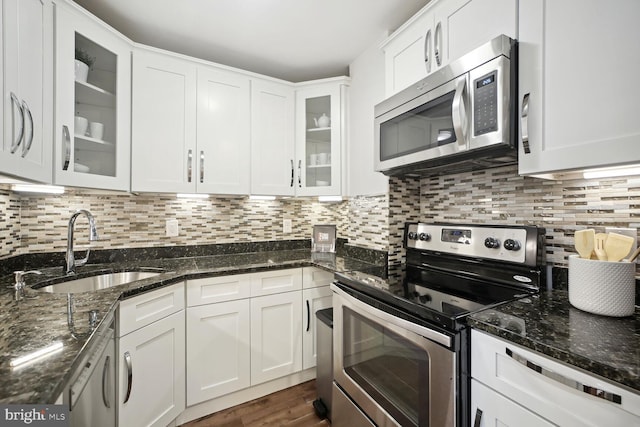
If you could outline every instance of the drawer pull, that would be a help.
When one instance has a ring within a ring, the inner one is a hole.
[[[482,417],[483,411],[479,408],[477,408],[474,421],[474,427],[481,427]]]
[[[514,360],[524,366],[548,378],[571,388],[616,404],[621,404],[622,397],[617,394],[584,384],[576,380],[569,378],[545,368],[532,362],[526,358],[514,352],[508,348],[506,348],[506,354]]]

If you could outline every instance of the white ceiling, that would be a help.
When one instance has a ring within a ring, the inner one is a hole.
[[[79,4],[136,42],[295,82],[348,74],[348,65],[372,44],[382,40],[387,31],[392,32],[430,0],[74,0]]]

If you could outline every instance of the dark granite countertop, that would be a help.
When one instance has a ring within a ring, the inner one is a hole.
[[[571,365],[585,370],[640,392],[640,308],[636,307],[635,315],[623,318],[607,317],[588,313],[571,306],[568,299],[568,292],[564,290],[553,290],[471,315],[469,322],[471,326]],[[499,323],[510,326],[498,328]]]
[[[9,275],[0,278],[0,403],[10,404],[39,403],[53,403],[62,392],[81,359],[91,338],[87,320],[89,310],[98,310],[100,321],[114,310],[118,301],[146,291],[178,282],[186,279],[276,269],[315,266],[331,271],[341,271],[383,268],[357,259],[327,254],[313,254],[307,249],[302,249],[206,256],[198,256],[88,265],[77,269],[77,276],[90,275],[98,271],[123,271],[143,267],[164,268],[168,273],[120,286],[93,292],[74,294],[76,310],[75,317],[77,332],[87,336],[77,339],[72,337],[67,324],[67,295],[46,293],[30,289],[29,285],[63,275],[60,267],[42,269],[43,276],[25,276],[28,287],[25,299],[14,302],[13,291],[7,287],[13,284],[13,277]],[[10,367],[11,360],[50,345],[55,342],[61,342],[64,348],[41,361],[15,368]]]

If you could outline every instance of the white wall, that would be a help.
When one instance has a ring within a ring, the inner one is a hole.
[[[386,194],[388,190],[388,178],[379,172],[374,172],[374,105],[378,103],[384,99],[384,85],[385,81],[384,68],[384,57],[382,52],[379,48],[379,44],[387,35],[383,34],[378,41],[364,52],[350,64],[351,84],[349,90],[349,141],[347,155],[347,194],[351,197],[363,195],[373,195]]]

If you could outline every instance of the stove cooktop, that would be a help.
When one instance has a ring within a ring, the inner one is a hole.
[[[536,290],[527,290],[496,284],[489,285],[481,282],[454,276],[440,277],[448,283],[445,287],[436,283],[415,282],[410,279],[412,273],[407,274],[388,280],[360,271],[353,271],[345,273],[336,273],[335,278],[347,291],[352,290],[366,295],[391,307],[428,322],[434,323],[448,330],[459,330],[466,326],[466,317],[470,314],[524,297],[534,294]],[[473,289],[476,293],[469,293],[467,289]]]

